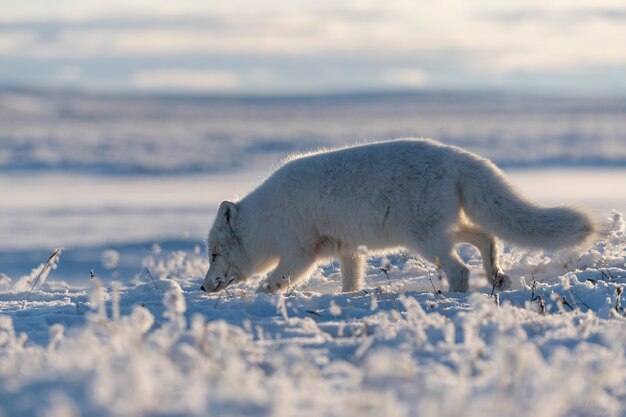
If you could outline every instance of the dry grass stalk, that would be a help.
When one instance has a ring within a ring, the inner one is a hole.
[[[231,278],[227,283],[224,283],[224,281],[219,282],[218,288],[221,287],[221,291],[220,292],[217,300],[215,304],[214,308],[217,308],[218,305],[223,293],[226,292],[230,299],[233,296],[228,292],[227,287],[235,281],[235,278]]]
[[[37,276],[37,277],[33,283],[29,292],[26,298],[24,305],[29,301],[29,298],[36,285],[44,274],[48,274],[53,264],[55,264],[59,256],[63,253],[64,248],[56,248],[50,256]]]
[[[576,294],[573,290],[574,289],[569,289],[569,290],[584,306],[589,310],[591,310],[591,308],[588,304],[583,301],[581,297]]]

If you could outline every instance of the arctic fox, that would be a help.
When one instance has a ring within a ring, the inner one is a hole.
[[[208,236],[208,250],[210,265],[201,289],[208,292],[219,291],[231,283],[244,280],[254,274],[273,270],[257,291],[271,293],[285,291],[307,277],[317,262],[334,258],[340,260],[342,291],[359,291],[363,282],[365,263],[364,247],[374,251],[408,249],[441,266],[448,280],[450,292],[468,291],[468,270],[454,250],[455,243],[466,242],[479,248],[486,274],[497,288],[506,288],[511,282],[499,266],[495,236],[525,247],[552,249],[581,244],[594,234],[596,227],[591,217],[579,210],[567,207],[541,208],[529,202],[512,189],[504,175],[492,162],[458,147],[448,146],[429,139],[402,139],[292,156],[257,188],[238,202],[223,201]]]

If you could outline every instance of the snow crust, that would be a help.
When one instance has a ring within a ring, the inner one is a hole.
[[[198,290],[208,262],[199,251],[169,253],[156,248],[144,261],[144,270],[128,283],[104,282],[96,276],[90,279],[90,291],[70,286],[53,274],[23,302],[40,265],[31,275],[14,280],[6,275],[0,275],[0,415],[49,416],[167,415],[232,416],[487,416],[491,415],[548,416],[626,416],[626,331],[622,290],[626,282],[626,236],[623,216],[615,211],[609,220],[605,237],[588,250],[551,253],[525,251],[504,247],[502,263],[514,280],[514,289],[493,294],[486,280],[474,272],[472,282],[475,291],[468,294],[438,293],[445,282],[434,267],[414,258],[403,256],[369,259],[366,291],[341,295],[336,265],[319,268],[310,280],[284,295],[270,296],[252,293],[256,283],[240,284],[220,294],[209,295]],[[461,246],[460,253],[474,267],[480,263],[473,247]]]

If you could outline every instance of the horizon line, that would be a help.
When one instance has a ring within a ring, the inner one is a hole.
[[[30,94],[59,94],[90,97],[113,98],[164,99],[205,99],[224,100],[313,99],[345,99],[365,97],[406,97],[429,96],[446,96],[469,97],[473,96],[514,97],[544,99],[575,99],[626,100],[626,92],[616,92],[612,94],[593,92],[582,93],[578,92],[567,93],[551,91],[521,90],[513,88],[445,88],[375,89],[321,89],[317,91],[306,90],[298,91],[246,91],[220,92],[216,91],[162,90],[148,91],[144,90],[100,89],[90,89],[74,86],[52,86],[17,84],[0,84],[0,93],[12,92]]]

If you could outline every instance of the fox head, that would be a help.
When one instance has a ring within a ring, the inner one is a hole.
[[[210,266],[201,288],[203,291],[210,292],[220,291],[230,284],[242,281],[249,276],[247,257],[241,238],[237,232],[238,208],[236,204],[225,200],[220,206],[215,220],[208,236],[208,254],[210,262]]]

